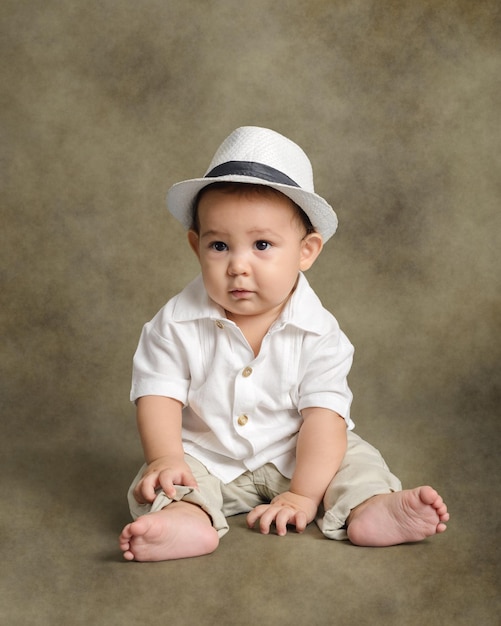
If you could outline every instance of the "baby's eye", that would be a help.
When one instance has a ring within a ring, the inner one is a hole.
[[[220,241],[216,241],[216,242],[211,243],[210,248],[218,252],[222,252],[228,250],[227,246],[224,242]]]
[[[271,247],[271,243],[268,242],[263,240],[260,240],[255,243],[255,245],[256,249],[260,251],[264,251],[270,248]]]

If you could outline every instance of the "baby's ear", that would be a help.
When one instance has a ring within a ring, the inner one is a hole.
[[[301,243],[300,268],[301,271],[306,271],[311,267],[319,255],[323,247],[323,240],[321,234],[314,232],[305,236]]]
[[[195,253],[198,258],[200,258],[200,242],[198,233],[197,233],[193,230],[189,230],[187,235],[190,246]]]

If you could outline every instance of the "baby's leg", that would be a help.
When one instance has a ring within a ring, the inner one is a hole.
[[[347,521],[347,536],[353,544],[364,546],[387,546],[410,542],[415,542],[446,530],[445,522],[450,518],[447,508],[439,494],[430,486],[422,486],[414,489],[374,496],[353,509]]]
[[[326,492],[324,499],[324,514],[316,521],[324,534],[331,539],[348,539],[355,544],[367,546],[384,546],[417,541],[445,530],[449,515],[441,497],[430,487],[419,487],[415,489],[403,491],[399,480],[391,473],[379,452],[372,446],[353,433],[349,431],[347,452],[337,473]]]
[[[167,497],[163,491],[159,491],[155,500],[151,505],[139,505],[134,497],[134,487],[141,478],[146,466],[141,468],[129,489],[128,496],[130,510],[134,521],[124,527],[119,540],[120,546],[127,560],[152,561],[175,559],[203,555],[215,550],[221,537],[228,531],[229,527],[222,510],[223,502],[219,480],[210,474],[203,465],[186,454],[185,459],[197,481],[199,488],[176,486],[176,496],[172,499]]]
[[[204,555],[212,552],[217,548],[219,541],[218,533],[212,525],[211,519],[199,506],[186,502],[173,502],[162,510],[139,517],[133,522],[125,526],[120,536],[119,543],[126,560],[147,561],[158,561],[185,558]]]

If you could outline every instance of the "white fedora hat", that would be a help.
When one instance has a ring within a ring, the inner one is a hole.
[[[263,128],[247,126],[237,129],[228,136],[217,150],[204,177],[183,181],[172,186],[167,193],[167,206],[172,215],[181,222],[187,230],[192,226],[194,204],[198,193],[205,187],[216,182],[230,182],[260,184],[275,188],[294,201],[308,216],[316,231],[321,234],[325,243],[336,231],[338,222],[335,212],[325,200],[314,192],[313,174],[311,164],[306,154],[298,145],[275,131]]]

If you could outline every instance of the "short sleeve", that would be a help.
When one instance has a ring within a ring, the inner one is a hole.
[[[351,343],[341,330],[335,329],[321,337],[310,337],[310,344],[301,363],[300,376],[298,409],[301,411],[306,408],[316,406],[333,410],[344,418],[350,430],[355,427],[350,417],[350,409],[353,397],[347,379],[353,361],[354,349]]]
[[[132,384],[130,396],[131,401],[135,402],[139,397],[147,395],[157,395],[169,397],[177,400],[186,405],[187,401],[190,379],[187,357],[182,343],[173,335],[169,331],[169,326],[161,323],[161,317],[159,313],[152,321],[147,323],[143,328],[133,362]]]

